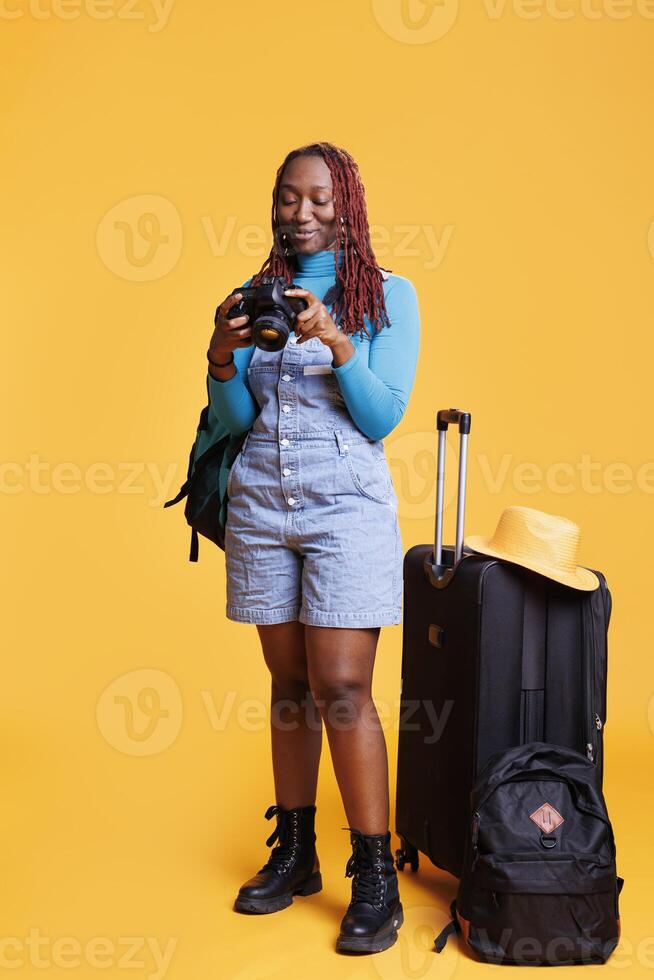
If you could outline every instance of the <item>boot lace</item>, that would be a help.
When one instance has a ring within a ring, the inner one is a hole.
[[[276,840],[280,841],[273,849],[268,860],[260,870],[259,873],[270,870],[276,871],[283,874],[289,871],[292,864],[295,859],[298,847],[298,815],[296,811],[287,811],[276,804],[268,808],[265,814],[265,819],[270,820],[273,816],[277,816],[277,823],[275,829],[266,841],[266,846],[272,846]]]
[[[345,877],[353,877],[351,906],[360,901],[378,908],[383,906],[385,898],[385,886],[384,859],[382,853],[382,841],[377,841],[368,849],[361,836],[354,836],[352,841],[353,851],[346,865]]]

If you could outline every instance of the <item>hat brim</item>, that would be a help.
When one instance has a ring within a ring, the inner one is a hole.
[[[599,587],[600,582],[597,576],[590,570],[578,565],[573,572],[568,573],[559,571],[541,563],[492,548],[490,544],[490,538],[478,534],[465,538],[464,545],[474,551],[504,560],[527,568],[559,583],[582,591],[594,591]]]

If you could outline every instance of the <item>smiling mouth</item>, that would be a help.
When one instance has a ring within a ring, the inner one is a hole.
[[[303,239],[307,239],[311,237],[316,233],[317,229],[312,231],[306,231],[294,230],[293,233],[294,237]]]

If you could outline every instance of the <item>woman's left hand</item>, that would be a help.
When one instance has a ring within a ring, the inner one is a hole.
[[[301,297],[309,304],[306,310],[297,315],[294,329],[298,338],[297,343],[302,343],[311,337],[319,337],[323,344],[331,348],[343,339],[343,335],[334,322],[326,307],[313,293],[306,289],[298,287],[284,289],[284,295]]]

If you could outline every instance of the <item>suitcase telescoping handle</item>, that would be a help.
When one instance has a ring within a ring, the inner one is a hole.
[[[437,464],[436,509],[434,550],[433,554],[434,564],[429,570],[429,577],[436,586],[442,588],[448,584],[458,563],[462,559],[464,530],[467,468],[467,452],[468,438],[471,427],[471,414],[458,409],[444,409],[437,412],[438,445]],[[443,566],[442,549],[446,436],[450,424],[459,426],[460,440],[455,550],[453,566]]]

